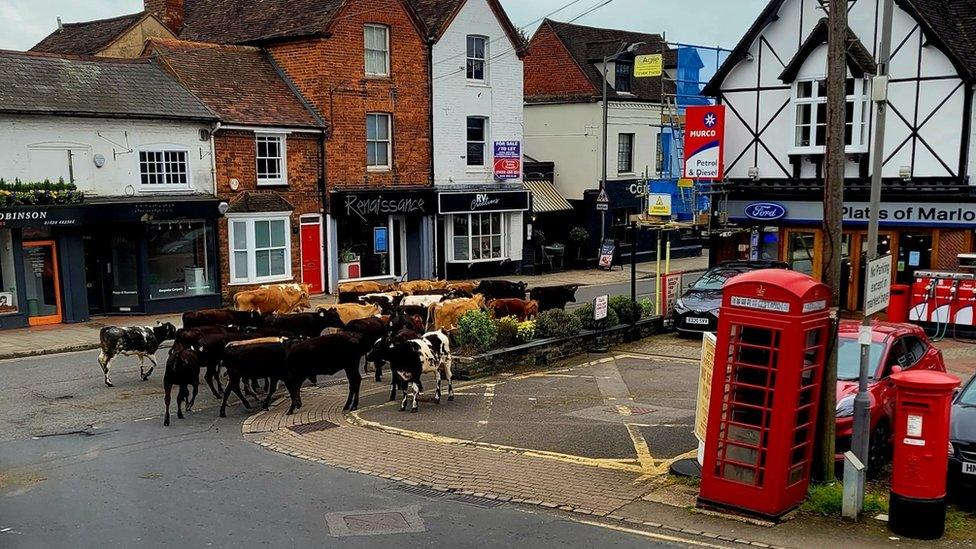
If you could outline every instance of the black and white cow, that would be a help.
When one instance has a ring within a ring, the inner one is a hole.
[[[129,356],[136,355],[140,361],[140,373],[143,381],[147,380],[157,365],[155,358],[155,354],[163,342],[174,339],[177,331],[173,324],[157,322],[157,327],[106,327],[100,330],[100,342],[101,352],[98,359],[104,375],[104,382],[109,387],[113,387],[110,377],[110,369],[112,361],[119,355]],[[146,371],[143,363],[147,357],[154,365]]]
[[[452,402],[454,398],[452,380],[452,359],[449,336],[442,330],[426,333],[420,338],[394,343],[388,357],[392,371],[410,390],[405,391],[401,406],[401,411],[406,410],[407,401],[411,393],[413,394],[411,412],[418,412],[418,398],[422,391],[420,383],[421,376],[426,373],[434,373],[436,382],[434,402],[439,405],[441,398],[441,380],[446,379],[448,383],[448,400]]]

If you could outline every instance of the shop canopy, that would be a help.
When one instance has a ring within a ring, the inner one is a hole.
[[[543,213],[563,211],[571,211],[573,208],[566,198],[561,195],[555,187],[553,183],[549,181],[539,180],[541,181],[525,181],[524,185],[533,195],[533,210],[538,213]]]

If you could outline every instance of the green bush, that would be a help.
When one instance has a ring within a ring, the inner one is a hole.
[[[645,318],[653,316],[655,312],[653,303],[650,298],[642,298],[639,302],[642,312],[642,318]]]
[[[641,318],[642,314],[641,306],[632,302],[629,296],[619,295],[611,298],[609,302],[609,307],[616,312],[620,322],[626,324],[631,324]]]
[[[478,352],[484,352],[490,350],[495,342],[497,334],[496,324],[487,312],[483,310],[468,311],[459,319],[456,337],[458,345],[461,349],[472,349]]]
[[[499,348],[510,347],[516,342],[518,334],[518,321],[516,317],[509,316],[495,320],[496,336],[495,343],[495,347]]]
[[[594,308],[592,303],[589,303],[577,309],[572,313],[581,321],[583,328],[590,330],[603,330],[620,324],[620,320],[616,312],[612,307],[608,307],[607,313],[607,317],[602,320],[598,321],[593,320]]]
[[[46,205],[61,204],[74,204],[81,203],[84,198],[83,193],[79,192],[73,183],[65,183],[63,179],[59,179],[57,183],[52,183],[49,179],[42,182],[29,182],[25,183],[16,178],[11,184],[0,177],[0,206]]]
[[[560,309],[553,309],[541,313],[538,317],[535,324],[536,335],[541,338],[569,337],[578,334],[582,329],[582,324],[579,318],[572,314]]]
[[[516,342],[520,344],[527,343],[535,338],[536,330],[536,321],[532,320],[521,322],[518,323],[517,328]]]

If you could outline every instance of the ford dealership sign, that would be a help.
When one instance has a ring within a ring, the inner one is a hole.
[[[780,219],[786,216],[786,210],[782,205],[768,202],[761,202],[748,205],[745,209],[745,213],[747,217],[754,220],[767,221],[772,221]]]

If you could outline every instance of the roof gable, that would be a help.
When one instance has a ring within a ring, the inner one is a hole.
[[[83,55],[95,55],[113,43],[124,34],[148,18],[155,17],[145,12],[140,12],[112,18],[85,22],[63,24],[61,29],[56,30],[32,47],[30,51],[44,53],[49,53]]]
[[[430,38],[436,43],[444,34],[457,15],[466,4],[468,0],[410,0],[411,4],[422,21],[430,34]],[[522,35],[512,22],[498,0],[485,0],[508,37],[517,55],[522,58],[527,52],[527,44]]]
[[[325,123],[278,69],[269,55],[255,47],[209,44],[184,41],[150,39],[146,51],[155,57],[188,89],[226,123],[246,125],[323,128]]]
[[[795,81],[798,74],[808,57],[820,46],[827,42],[828,34],[828,26],[827,19],[825,18],[819,21],[805,41],[801,45],[794,57],[786,66],[780,77],[783,82],[788,83]],[[872,55],[865,47],[853,31],[848,27],[846,40],[847,42],[846,55],[848,67],[855,78],[862,78],[868,74],[876,74],[877,66]]]

